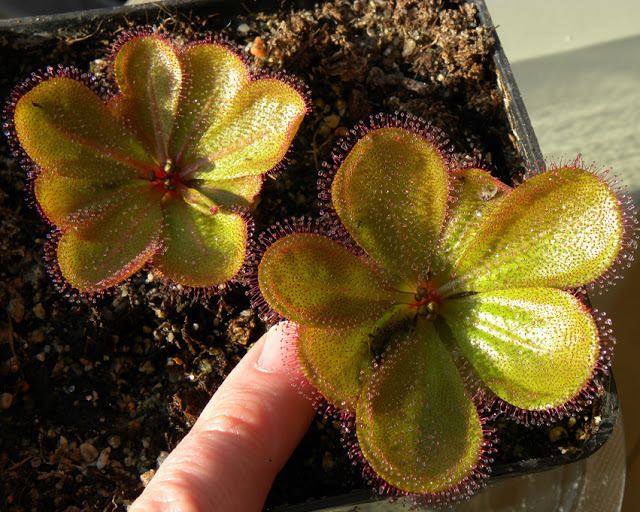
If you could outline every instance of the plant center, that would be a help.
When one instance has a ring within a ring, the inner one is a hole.
[[[157,168],[153,171],[150,171],[147,178],[154,183],[158,187],[167,192],[175,191],[177,187],[183,183],[172,160],[168,159],[162,166]]]
[[[418,316],[423,317],[427,320],[434,320],[439,314],[442,302],[442,299],[439,294],[435,291],[435,287],[428,283],[423,286],[419,286],[414,297],[414,301],[410,306],[415,309]]]

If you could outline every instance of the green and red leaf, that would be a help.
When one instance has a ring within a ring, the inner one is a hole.
[[[390,340],[390,349],[384,354],[382,364],[370,372],[368,382],[358,404],[356,414],[358,443],[367,462],[381,478],[391,485],[407,493],[428,494],[444,493],[474,475],[484,452],[485,438],[481,419],[465,388],[451,356],[438,337],[432,323],[420,322],[413,332],[397,335]]]
[[[297,350],[299,364],[305,376],[318,391],[331,403],[341,408],[354,411],[361,391],[362,385],[371,363],[370,336],[374,328],[374,322],[370,321],[357,327],[344,329],[326,328],[316,328],[303,325],[299,326]]]
[[[450,279],[452,270],[473,241],[475,232],[486,216],[504,197],[511,188],[490,175],[487,171],[475,168],[469,168],[451,172],[453,195],[445,227],[440,238],[433,262],[432,269],[434,279],[443,283]]]
[[[117,120],[93,91],[77,80],[62,76],[56,76],[45,80],[31,89],[18,100],[15,107],[14,121],[17,138],[22,147],[37,166],[47,171],[71,178],[88,179],[106,183],[136,178],[148,171],[152,162],[130,130]]]
[[[222,285],[236,276],[245,262],[248,231],[246,222],[239,214],[220,211],[213,213],[200,206],[194,206],[178,198],[171,198],[163,204],[165,222],[164,249],[155,256],[153,262],[154,269],[171,282],[185,286],[205,288]]]
[[[228,208],[237,207],[248,208],[253,206],[262,187],[263,181],[263,176],[257,175],[225,180],[208,181],[200,180],[191,180],[189,185],[195,188],[208,197],[215,203]]]
[[[590,312],[576,297],[567,292],[550,288],[517,288],[482,293],[448,301],[443,313],[460,349],[481,379],[499,398],[521,409],[540,411],[556,408],[568,402],[579,394],[593,376],[600,354],[600,343],[598,329]]]
[[[156,35],[132,38],[120,48],[115,57],[114,64],[114,76],[120,91],[118,112],[129,125],[135,128],[137,135],[144,140],[149,151],[154,157],[157,164],[164,165],[170,156],[168,148],[181,91],[183,72],[177,55],[172,45],[165,39]]]
[[[305,326],[337,328],[355,326],[379,316],[392,305],[398,294],[383,280],[373,265],[361,257],[357,256],[338,243],[322,235],[310,233],[294,233],[278,240],[266,249],[258,268],[258,281],[261,292],[270,307],[283,317]]]
[[[145,265],[158,249],[163,228],[163,218],[160,204],[161,194],[147,183],[140,181],[137,193],[131,195],[126,204],[115,205],[101,214],[97,220],[88,225],[67,230],[62,233],[57,246],[57,261],[61,272],[68,283],[82,293],[95,293],[119,283],[136,272]]]
[[[195,146],[184,158],[184,175],[191,178],[209,181],[216,181],[263,174],[274,168],[284,157],[307,110],[305,99],[294,87],[277,78],[265,78],[252,81],[238,92],[224,119],[209,128]]]
[[[212,43],[201,43],[188,46],[179,54],[183,72],[182,91],[171,140],[171,154],[175,155],[177,163],[181,164],[184,155],[189,153],[190,148],[199,141],[207,131],[214,130],[223,122],[231,107],[234,99],[241,89],[247,86],[250,80],[248,68],[240,56],[222,44]]]
[[[89,179],[76,178],[64,176],[48,171],[41,171],[34,180],[34,194],[42,212],[50,222],[61,229],[66,229],[90,224],[98,219],[104,212],[135,198],[135,194],[139,192],[138,188],[129,186],[130,181],[116,181],[111,183]],[[131,183],[143,183],[136,180]]]
[[[420,279],[426,276],[444,222],[448,193],[448,177],[446,163],[439,149],[424,136],[400,127],[385,127],[370,131],[360,138],[348,154],[337,171],[331,187],[332,202],[340,219],[352,237],[380,266],[390,277],[397,286],[413,291]]]
[[[568,289],[582,286],[599,278],[615,261],[623,244],[624,220],[619,201],[611,186],[596,174],[577,168],[560,168],[541,173],[528,179],[505,196],[476,229],[466,251],[459,259],[453,271],[458,275],[446,292],[475,291],[489,291],[507,288],[544,286]]]

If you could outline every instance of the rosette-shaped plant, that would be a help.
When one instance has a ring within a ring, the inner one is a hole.
[[[552,420],[589,402],[595,375],[606,370],[608,359],[608,330],[598,322],[577,290],[601,278],[620,258],[630,232],[625,212],[614,189],[602,176],[576,166],[561,167],[532,175],[513,189],[479,168],[456,168],[441,148],[441,137],[412,119],[382,118],[377,124],[354,131],[358,136],[344,143],[333,167],[322,172],[321,198],[328,202],[326,214],[335,216],[336,225],[294,222],[263,235],[264,252],[258,266],[256,303],[268,317],[290,319],[297,327],[297,358],[305,376],[328,402],[355,417],[356,453],[363,458],[368,476],[377,476],[380,489],[429,501],[455,498],[474,490],[489,471],[492,430],[485,425],[491,404],[521,420]]]
[[[210,40],[181,45],[158,33],[142,32],[124,37],[113,46],[110,69],[117,93],[100,93],[96,80],[69,69],[50,70],[43,76],[35,76],[13,94],[13,135],[28,157],[27,161],[33,168],[35,199],[42,214],[55,228],[54,261],[66,283],[81,292],[92,294],[119,283],[149,262],[154,271],[170,282],[188,287],[213,287],[225,283],[236,276],[244,263],[248,236],[248,222],[242,210],[251,204],[261,188],[263,176],[282,160],[307,110],[304,96],[288,82],[277,76],[252,77],[242,57],[220,41]]]

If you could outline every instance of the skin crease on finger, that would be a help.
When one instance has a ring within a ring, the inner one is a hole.
[[[291,380],[297,368],[284,355],[295,340],[293,330],[279,323],[260,339],[225,380],[203,411],[193,428],[167,458],[142,494],[129,508],[129,512],[203,512],[207,511],[248,512],[261,510],[273,480],[303,436],[314,415],[313,405],[302,390],[293,386]]]

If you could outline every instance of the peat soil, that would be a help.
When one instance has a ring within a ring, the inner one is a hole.
[[[0,158],[0,510],[121,511],[142,489],[165,456],[186,433],[213,392],[265,328],[239,285],[211,297],[196,297],[166,286],[144,270],[108,295],[92,301],[61,295],[48,275],[43,258],[48,229],[33,206],[25,174],[12,157],[3,139]],[[402,111],[423,117],[448,134],[456,151],[482,161],[497,176],[510,181],[524,170],[509,127],[492,60],[493,32],[478,23],[474,6],[454,0],[332,0],[310,10],[295,10],[285,6],[264,13],[247,10],[230,21],[212,7],[187,9],[154,8],[141,15],[107,16],[49,34],[0,41],[0,96],[6,99],[12,87],[35,70],[56,64],[73,65],[107,80],[105,56],[112,38],[137,24],[152,24],[187,40],[209,30],[238,44],[258,71],[285,71],[305,81],[311,92],[312,109],[293,144],[286,168],[268,180],[254,212],[257,234],[277,221],[300,215],[318,216],[316,171],[348,128],[376,113]],[[339,424],[320,415],[275,483],[267,508],[367,487],[341,446]],[[502,464],[531,458],[579,454],[599,426],[598,401],[591,409],[553,426],[530,429],[502,418],[495,423],[501,443],[495,461]]]

